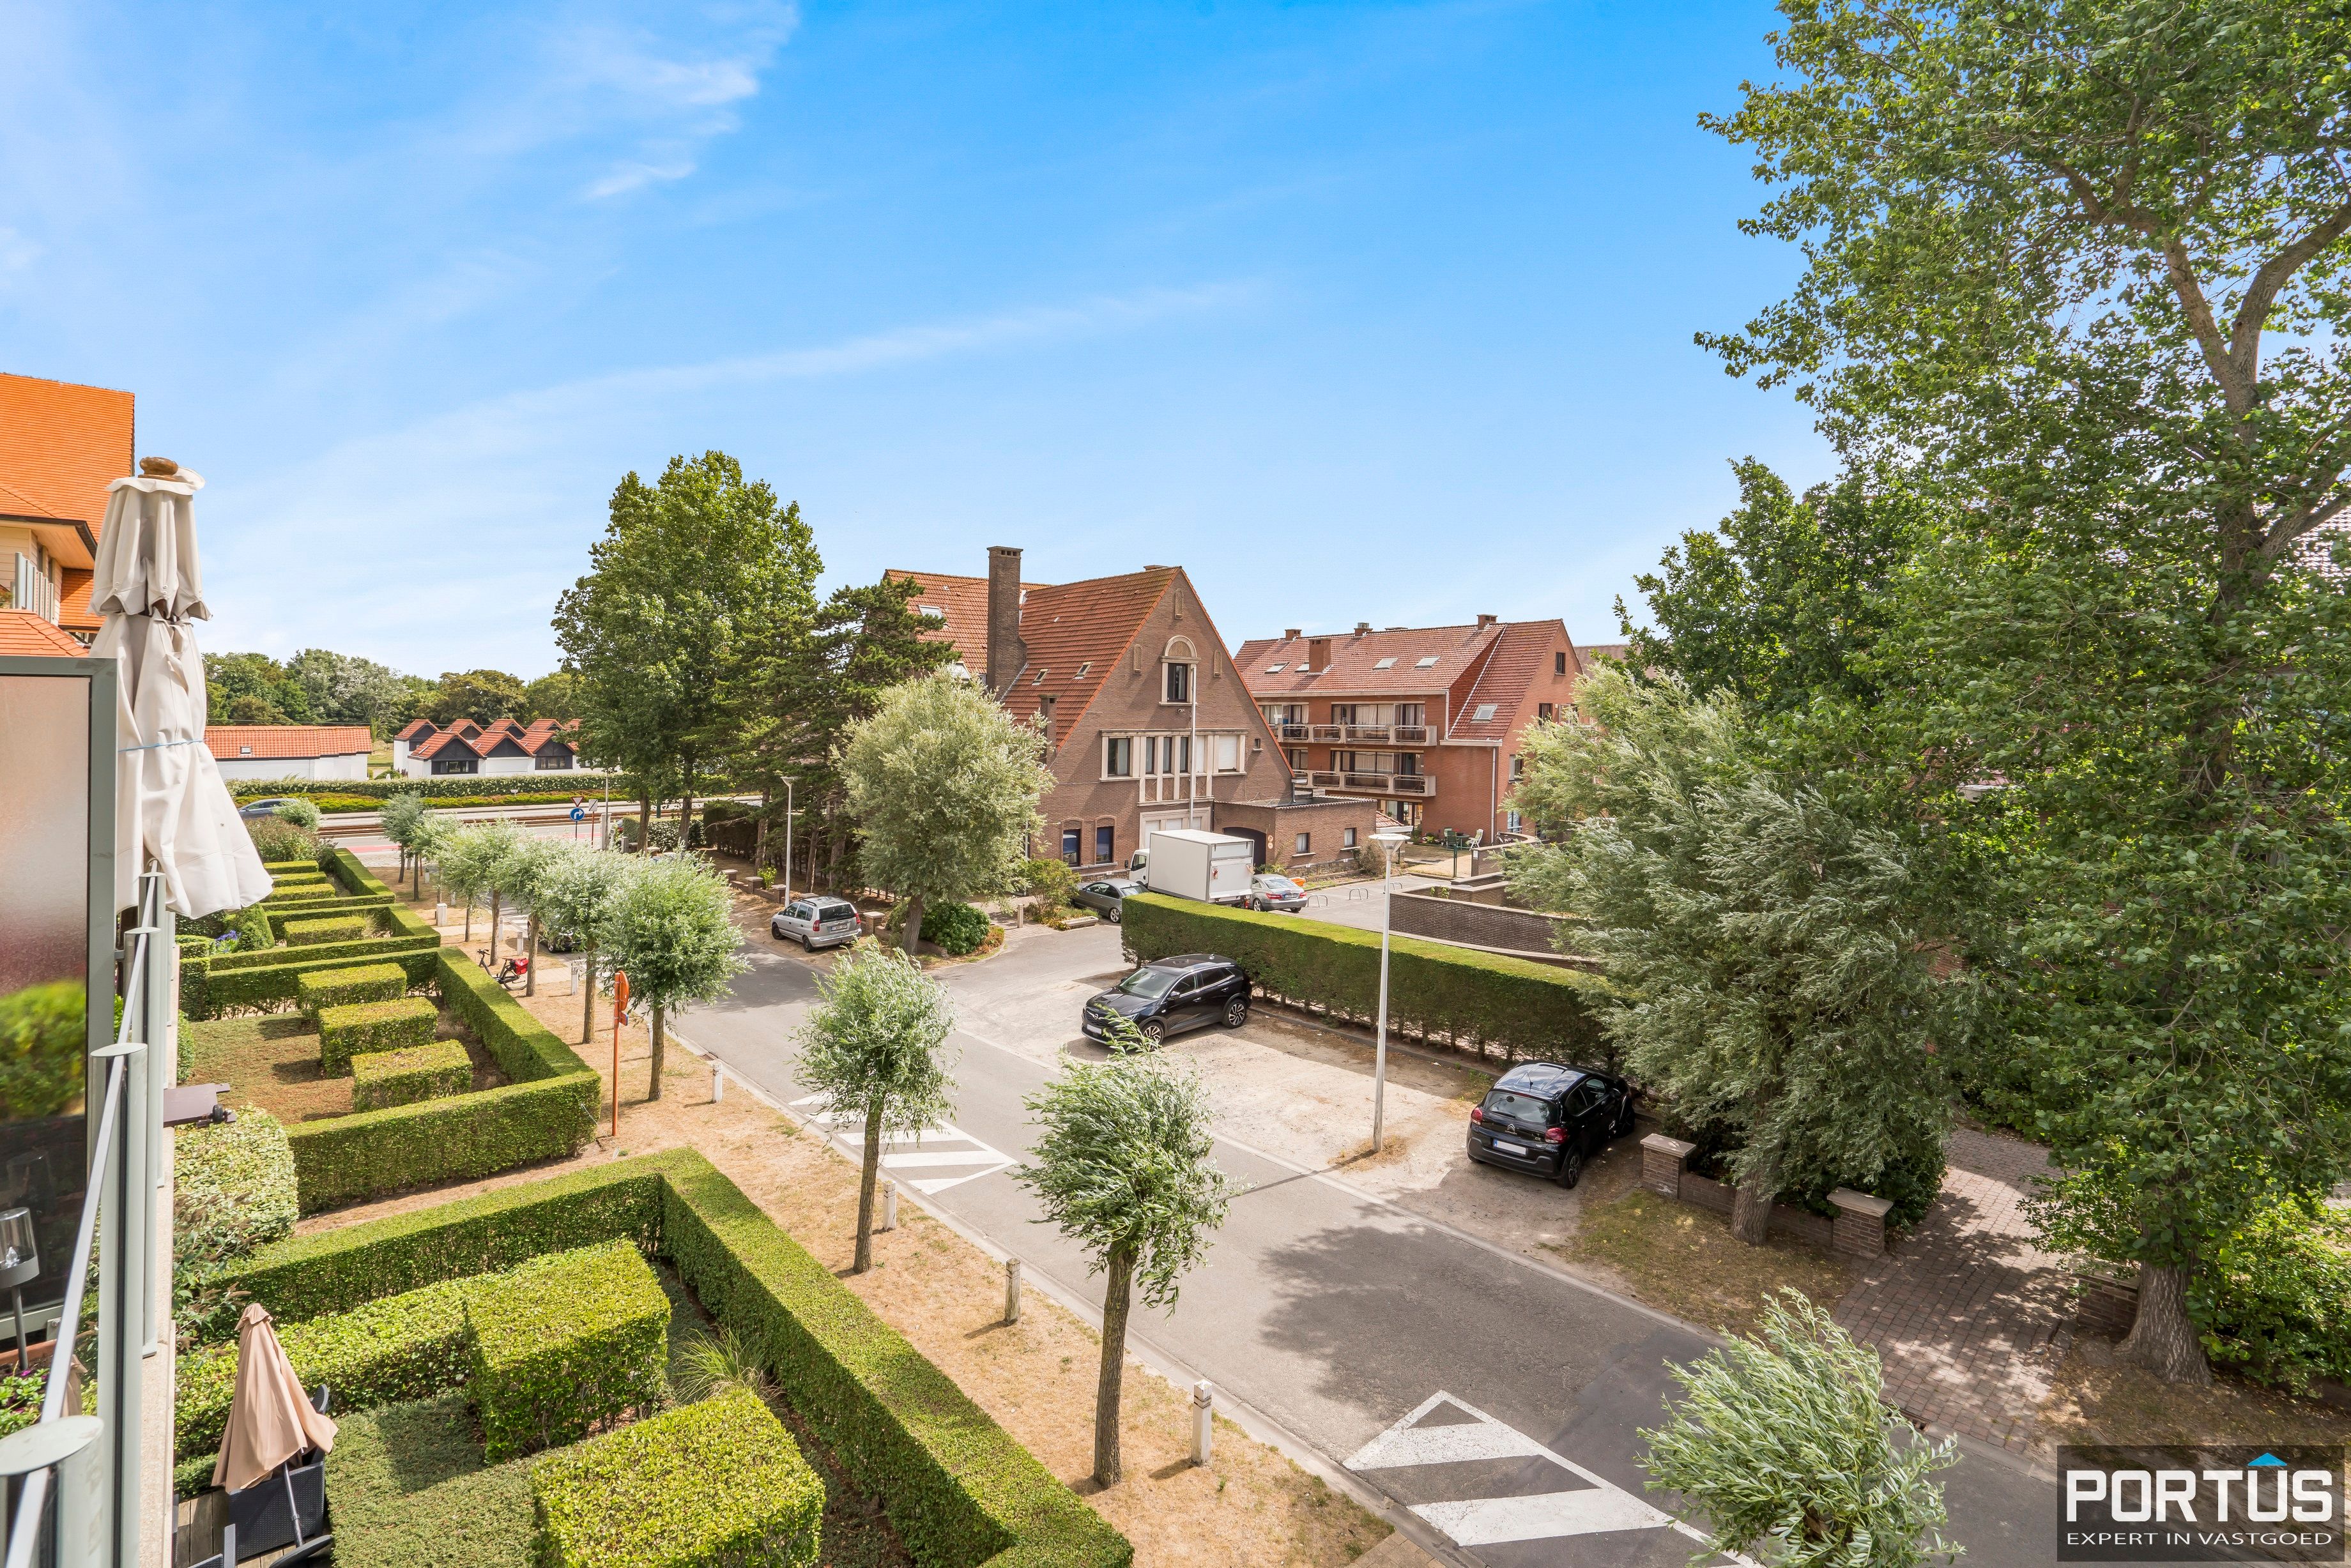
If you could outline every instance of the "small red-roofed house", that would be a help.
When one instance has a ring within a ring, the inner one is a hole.
[[[527,727],[510,717],[500,717],[486,725],[463,717],[442,728],[422,719],[413,721],[395,736],[393,768],[396,774],[412,778],[576,771],[580,768],[577,756],[578,720],[538,720]]]
[[[365,779],[373,739],[366,726],[258,725],[209,725],[204,737],[225,779]]]

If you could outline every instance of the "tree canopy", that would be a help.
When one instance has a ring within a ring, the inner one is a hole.
[[[733,919],[732,897],[724,880],[697,856],[683,855],[642,862],[623,883],[599,935],[610,966],[629,975],[632,997],[644,1002],[653,1013],[651,1099],[662,1097],[667,1016],[685,1004],[714,1002],[728,996],[732,978],[748,967],[738,955],[744,940]]]

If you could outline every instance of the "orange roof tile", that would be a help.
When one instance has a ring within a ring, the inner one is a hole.
[[[83,522],[95,534],[103,521],[110,483],[135,471],[135,400],[131,392],[0,372],[0,482],[16,499],[0,499],[0,510],[24,509],[22,515]]]
[[[1507,738],[1539,673],[1556,622],[1504,623],[1491,655],[1454,717],[1447,739],[1496,740]],[[1488,703],[1494,709],[1485,720],[1477,719],[1476,714]]]
[[[1254,697],[1313,695],[1432,694],[1444,691],[1476,664],[1500,634],[1501,627],[1492,623],[1352,632],[1291,639],[1257,639],[1242,643],[1235,665]],[[1311,643],[1328,641],[1329,654],[1323,666],[1309,670]]]
[[[412,745],[411,758],[420,759],[431,759],[447,751],[455,751],[478,758],[485,747],[476,748],[467,732],[453,727]]]
[[[1579,673],[1589,674],[1599,659],[1622,660],[1631,645],[1627,642],[1600,644],[1576,643]]]
[[[914,581],[922,591],[912,602],[918,614],[931,609],[943,614],[945,629],[925,634],[930,640],[952,642],[970,674],[984,677],[987,661],[987,580],[984,576],[962,576],[891,569],[883,575],[890,580]],[[1025,596],[1050,586],[1026,582],[1021,585]]]
[[[20,656],[87,656],[89,649],[42,616],[27,610],[0,610],[0,654]]]
[[[365,753],[372,749],[372,737],[365,726],[244,725],[211,725],[204,731],[205,745],[216,758],[303,758]]]
[[[90,569],[60,568],[62,580],[59,612],[59,624],[67,628],[95,632],[102,627],[103,618],[91,611],[89,603],[93,572]]]
[[[1028,661],[1001,700],[1013,716],[1026,718],[1039,712],[1044,698],[1055,699],[1055,735],[1069,735],[1180,572],[1176,568],[1155,567],[1119,576],[1028,590],[1022,605],[1021,633]],[[984,640],[975,671],[985,667]]]
[[[436,733],[438,728],[429,720],[419,718],[411,721],[396,734],[395,738],[415,742],[422,737]]]

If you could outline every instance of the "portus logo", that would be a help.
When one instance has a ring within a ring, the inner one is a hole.
[[[2344,1562],[2346,1557],[2343,1511],[2345,1452],[2342,1447],[2067,1447],[2060,1448],[2056,1557],[2061,1562],[2133,1563]]]

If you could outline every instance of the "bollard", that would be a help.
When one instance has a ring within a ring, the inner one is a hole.
[[[724,1079],[724,1064],[714,1059],[712,1062],[712,1102],[716,1103],[723,1102]]]
[[[1021,1264],[1018,1259],[1008,1260],[1005,1265],[1006,1285],[1004,1321],[1008,1325],[1019,1322],[1021,1307]]]
[[[897,1223],[897,1204],[898,1189],[895,1181],[885,1178],[882,1184],[883,1213],[882,1219],[877,1228],[881,1231],[893,1231]]]
[[[436,927],[446,925],[448,922],[448,913],[445,902],[436,902],[434,909],[434,924]]]
[[[1212,1452],[1214,1400],[1212,1383],[1202,1379],[1195,1385],[1192,1396],[1193,1424],[1193,1463],[1203,1468],[1209,1466]]]

